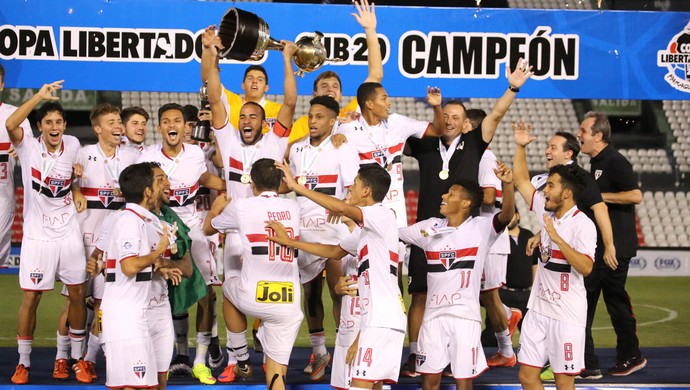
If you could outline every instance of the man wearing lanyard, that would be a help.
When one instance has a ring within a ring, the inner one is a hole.
[[[331,143],[332,130],[337,120],[340,105],[330,96],[317,96],[310,101],[311,106],[308,114],[309,122],[309,137],[292,145],[289,152],[290,169],[300,185],[316,191],[343,199],[347,188],[352,185],[359,168],[359,159],[357,153],[346,143],[337,148]],[[330,361],[330,354],[326,351],[324,326],[323,322],[324,310],[322,301],[323,271],[326,266],[327,259],[301,251],[298,256],[300,271],[300,281],[303,285],[304,297],[304,311],[307,317],[311,343],[313,350],[314,360],[311,364],[311,380],[320,380],[325,372],[325,367]],[[297,201],[300,208],[301,218],[300,234],[303,240],[337,245],[349,232],[345,225],[328,223],[328,212],[322,207],[302,196],[298,196]],[[340,312],[340,299],[333,297],[335,314]],[[336,270],[339,264],[329,270]]]
[[[213,257],[210,251],[208,239],[201,230],[202,219],[197,210],[195,200],[200,185],[221,191],[226,187],[221,179],[207,172],[204,153],[198,145],[183,144],[184,120],[182,105],[168,102],[159,109],[159,131],[162,137],[161,143],[145,150],[139,158],[138,162],[158,162],[170,181],[171,200],[170,205],[190,229],[189,235],[192,240],[192,258],[204,277],[208,288],[208,295],[199,302],[197,309],[197,353],[192,368],[192,376],[198,379],[205,384],[214,384],[215,380],[205,362],[208,348],[210,344],[212,323],[214,318],[215,298],[214,285],[220,285]],[[186,340],[178,341],[178,354],[184,354]]]
[[[209,26],[202,37],[203,48],[201,66],[202,78],[208,82],[208,94],[212,115],[212,125],[216,139],[216,144],[222,158],[225,171],[224,175],[228,196],[237,199],[251,197],[250,174],[251,168],[255,161],[264,158],[283,161],[288,145],[288,139],[297,102],[297,94],[296,81],[292,65],[292,58],[298,47],[292,42],[284,41],[283,57],[284,63],[284,100],[271,131],[263,135],[262,130],[266,121],[267,112],[258,103],[246,102],[239,111],[239,123],[233,124],[230,117],[233,110],[221,84],[217,65],[218,49],[223,47],[221,40],[216,34],[215,26]],[[242,243],[238,232],[232,229],[226,234],[223,256],[224,272],[225,279],[239,275],[241,267]],[[219,380],[224,383],[233,382],[235,378],[234,369],[238,361],[228,342],[228,363],[223,373],[219,376]]]
[[[419,160],[420,183],[417,222],[433,217],[441,217],[439,210],[441,197],[457,179],[463,178],[471,180],[477,180],[480,159],[492,138],[500,122],[512,103],[519,89],[532,76],[531,67],[523,60],[519,59],[517,68],[512,72],[508,69],[508,88],[478,128],[473,131],[464,106],[460,101],[448,101],[443,109],[444,131],[439,139],[412,139],[408,141],[409,155]],[[409,281],[408,292],[413,296],[408,315],[408,322],[410,346],[410,355],[401,374],[405,376],[418,376],[415,370],[415,357],[418,335],[424,313],[424,307],[426,299],[426,259],[422,250],[412,245],[409,264]]]
[[[136,161],[140,154],[136,148],[119,146],[123,132],[123,126],[119,109],[107,103],[96,105],[92,110],[90,116],[92,127],[98,138],[98,144],[83,146],[77,155],[77,162],[82,168],[78,182],[82,193],[86,199],[86,210],[77,217],[83,236],[83,244],[87,258],[94,250],[102,222],[107,217],[124,206],[124,201],[119,190],[119,175],[122,170]],[[87,354],[86,359],[91,376],[95,379],[95,359],[100,346],[98,338],[98,321],[93,321],[89,337]],[[92,280],[92,305],[94,314],[98,312],[103,293],[104,279],[100,274]],[[58,373],[58,362],[54,374],[61,374],[66,378],[66,361],[61,366],[62,372]]]
[[[53,94],[63,86],[61,80],[43,86],[34,96],[16,110],[5,122],[10,139],[17,151],[22,167],[22,179],[25,190],[24,207],[24,236],[22,242],[19,281],[24,294],[18,317],[18,350],[20,359],[12,379],[15,384],[28,384],[33,335],[36,323],[36,311],[43,292],[52,290],[57,276],[68,287],[70,306],[68,315],[71,356],[78,362],[72,366],[79,381],[88,383],[92,379],[86,372],[86,362],[81,359],[82,346],[85,333],[86,314],[85,303],[85,284],[86,278],[84,248],[81,242],[82,237],[76,218],[76,213],[85,207],[83,196],[73,188],[73,168],[80,145],[76,137],[64,135],[66,124],[64,111]],[[35,107],[43,101],[48,101],[37,111],[37,124],[41,134],[37,139],[26,133],[20,126]]]

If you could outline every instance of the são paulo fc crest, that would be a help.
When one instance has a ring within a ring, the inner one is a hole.
[[[44,275],[43,271],[36,269],[35,269],[31,271],[29,275],[30,279],[34,285],[38,285],[42,280],[44,276]]]
[[[384,167],[388,164],[386,153],[382,151],[378,150],[373,152],[372,153],[372,158],[380,165]]]
[[[189,188],[183,188],[179,189],[176,189],[172,190],[172,198],[180,205],[182,205],[186,202],[189,197],[191,192]]]
[[[601,176],[603,172],[602,170],[598,169],[596,170],[595,171],[594,176],[595,180],[598,180]]]
[[[138,377],[139,379],[143,379],[146,373],[146,365],[142,362],[141,361],[137,361],[133,366],[132,368],[134,375]]]
[[[48,178],[47,181],[48,186],[53,196],[55,196],[65,188],[67,184],[67,180],[64,179]]]
[[[446,269],[453,263],[456,258],[456,252],[452,251],[441,251],[439,255],[439,259]]]
[[[419,353],[417,353],[416,356],[416,364],[417,366],[421,366],[426,360],[426,356]]]
[[[314,190],[315,188],[319,183],[318,177],[316,176],[308,176],[306,179],[305,187],[311,190]]]
[[[110,189],[99,189],[98,192],[98,197],[104,207],[108,207],[115,197],[114,190]]]
[[[673,88],[682,92],[690,93],[690,23],[688,23],[684,29],[675,36],[671,38],[666,49],[658,51],[657,58],[657,65],[667,69],[668,73],[664,77],[665,81],[670,84]]]

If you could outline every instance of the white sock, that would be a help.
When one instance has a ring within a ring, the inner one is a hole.
[[[88,342],[88,346],[86,354],[84,360],[92,362],[96,362],[97,355],[100,348],[99,336],[91,333]]]
[[[178,356],[179,355],[189,356],[188,334],[189,328],[189,317],[188,313],[183,313],[185,314],[173,316],[173,326],[175,333],[175,345]]]
[[[328,353],[325,344],[326,339],[325,337],[325,333],[323,329],[319,329],[314,332],[310,332],[310,343],[312,347],[314,356],[320,356],[324,355]]]
[[[67,335],[61,335],[57,332],[57,347],[56,360],[69,358],[70,348],[70,337]]]
[[[31,337],[23,338],[18,337],[17,342],[18,343],[19,363],[25,366],[25,368],[30,368],[30,357],[32,350],[32,343],[33,339]]]
[[[418,349],[417,342],[415,341],[410,341],[409,344],[409,349],[411,354],[416,354],[419,352]]]
[[[512,343],[508,329],[504,330],[505,331],[495,333],[496,339],[497,339],[499,352],[506,357],[511,357],[515,354],[512,347]]]
[[[249,359],[249,355],[248,350],[246,336],[246,330],[239,333],[235,333],[228,331],[228,342],[230,346],[228,350],[234,352],[235,358],[238,361],[245,361]]]
[[[69,329],[69,336],[71,347],[71,357],[76,360],[82,359],[83,342],[86,334],[86,329],[73,329],[71,326]]]
[[[196,339],[197,346],[196,353],[193,365],[201,364],[205,364],[206,359],[208,352],[208,348],[210,344],[211,334],[210,332],[197,332]]]
[[[228,360],[227,365],[236,365],[237,363],[237,358],[235,353],[233,349],[232,350],[232,345],[230,340],[230,336],[231,332],[226,328],[226,338],[227,336],[226,345],[226,349],[228,357]]]

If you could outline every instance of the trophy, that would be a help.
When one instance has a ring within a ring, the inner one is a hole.
[[[211,131],[211,123],[207,119],[202,121],[198,121],[195,127],[192,131],[191,138],[197,141],[207,142],[211,141],[210,135]],[[204,83],[200,89],[199,95],[200,97],[200,105],[199,109],[202,110],[208,109],[209,104],[208,97],[208,82],[204,82]]]
[[[283,44],[270,36],[269,27],[266,22],[255,14],[235,8],[231,8],[224,15],[219,27],[218,34],[225,48],[219,52],[219,56],[228,59],[243,61],[251,60],[255,61],[262,59],[266,50],[282,50]],[[321,67],[325,61],[343,61],[339,59],[326,59],[326,51],[322,42],[323,34],[316,31],[314,37],[304,37],[296,42],[299,48],[293,59],[299,69],[295,74],[301,77],[307,72],[313,71]]]

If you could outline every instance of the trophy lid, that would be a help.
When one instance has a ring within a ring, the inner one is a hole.
[[[234,60],[243,61],[250,59],[256,48],[257,43],[259,40],[259,32],[261,28],[265,23],[262,19],[255,14],[233,7],[226,12],[221,21],[218,32],[225,49],[219,53],[221,57]]]

